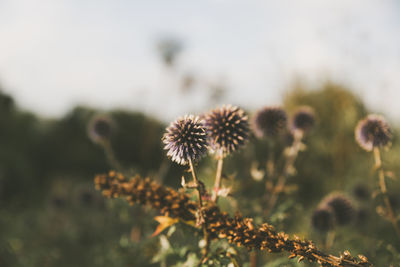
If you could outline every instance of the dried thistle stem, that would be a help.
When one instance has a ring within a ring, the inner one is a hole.
[[[209,252],[210,243],[210,239],[209,234],[207,230],[207,224],[205,219],[204,218],[203,209],[202,194],[203,189],[201,184],[200,184],[198,179],[191,159],[189,157],[189,160],[188,160],[194,183],[194,186],[197,192],[198,198],[199,207],[198,210],[199,217],[199,221],[198,223],[202,225],[204,239],[205,239],[206,244],[203,250],[203,254],[202,259],[200,262],[201,263],[207,259],[207,256]]]
[[[294,164],[300,150],[302,144],[303,132],[301,131],[296,131],[294,135],[294,139],[293,143],[289,148],[288,152],[286,156],[286,161],[281,175],[279,176],[275,186],[274,187],[270,198],[267,204],[267,209],[265,210],[265,214],[267,217],[275,206],[278,199],[280,193],[282,192],[286,182],[287,177],[290,175],[291,171],[294,167]]]
[[[375,166],[378,171],[379,183],[380,190],[382,194],[383,198],[387,211],[387,213],[388,217],[392,224],[399,238],[400,238],[400,229],[398,225],[396,217],[392,207],[387,193],[387,189],[385,180],[385,176],[383,167],[379,147],[374,147],[373,152],[374,152]]]
[[[193,179],[194,183],[194,187],[196,190],[198,198],[199,208],[201,210],[203,206],[200,185],[196,175],[194,167],[191,159],[189,158],[188,160],[190,169]]]
[[[221,181],[223,165],[223,157],[221,157],[218,159],[217,168],[215,182],[213,192],[212,200],[215,204],[217,202],[218,198],[218,193],[221,186]]]
[[[298,261],[305,260],[319,263],[321,267],[371,267],[372,265],[365,256],[359,255],[358,258],[353,257],[346,250],[340,257],[322,253],[310,240],[302,240],[297,237],[291,238],[283,232],[276,232],[272,226],[266,223],[259,226],[253,224],[251,218],[244,218],[239,215],[231,217],[225,212],[221,212],[217,206],[213,205],[209,205],[203,208],[204,216],[207,223],[202,225],[208,233],[206,237],[210,240],[213,238],[226,238],[231,243],[248,248],[250,250],[265,250],[269,252],[281,252],[285,251],[290,253],[289,258],[298,257]],[[102,191],[104,196],[114,198],[124,198],[132,205],[136,203],[149,205],[158,210],[165,216],[181,219],[185,221],[195,221],[196,217],[197,205],[187,195],[164,186],[152,181],[148,178],[144,179],[137,177],[130,179],[121,174],[111,172],[108,174],[96,176],[95,180],[96,188]],[[202,262],[207,261],[207,256],[203,256]],[[204,252],[207,252],[207,246]]]

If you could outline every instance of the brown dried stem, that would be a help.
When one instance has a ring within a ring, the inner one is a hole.
[[[193,164],[191,159],[189,159],[189,164],[192,175],[194,182],[194,186],[197,192],[199,205],[198,214],[197,224],[202,225],[204,238],[206,243],[203,252],[203,256],[202,260],[208,259],[207,258],[207,256],[209,251],[210,243],[210,239],[209,234],[207,231],[207,223],[205,219],[204,220],[202,196],[204,189],[203,190],[202,185],[197,178]]]
[[[306,260],[313,262],[318,262],[320,266],[329,267],[365,267],[373,265],[364,256],[360,255],[356,258],[351,256],[349,252],[345,252],[339,257],[323,253],[315,247],[311,241],[301,239],[297,237],[291,238],[283,232],[276,232],[272,226],[266,223],[259,226],[254,225],[251,218],[244,218],[238,214],[231,218],[226,212],[221,212],[217,206],[212,203],[208,203],[207,207],[203,207],[207,235],[211,238],[226,238],[231,243],[248,248],[250,250],[266,250],[270,252],[281,252],[285,251],[290,253],[289,258],[298,257],[299,261]],[[125,198],[132,205],[135,203],[146,204],[160,211],[163,215],[181,219],[183,221],[196,221],[197,205],[185,194],[159,184],[147,178],[143,179],[139,177],[128,179],[121,174],[111,172],[106,175],[99,175],[95,177],[96,188],[102,191],[104,196],[113,198],[120,197]]]
[[[215,203],[217,203],[218,197],[218,193],[220,189],[221,185],[221,181],[223,165],[223,158],[222,156],[218,159],[217,168],[215,182],[213,191],[212,200]]]
[[[382,194],[384,202],[386,207],[388,219],[390,220],[395,230],[398,237],[400,238],[400,229],[394,212],[389,199],[386,186],[384,169],[383,168],[381,158],[380,151],[378,147],[374,147],[373,153],[374,151],[375,166],[378,171],[379,181],[380,190]]]
[[[189,159],[189,165],[191,173],[193,178],[194,184],[194,188],[196,189],[197,193],[199,206],[199,210],[201,210],[203,206],[202,199],[202,192],[201,186],[197,178],[193,164],[190,158]]]

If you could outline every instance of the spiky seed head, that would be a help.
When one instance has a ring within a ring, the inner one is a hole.
[[[313,109],[311,107],[307,106],[301,106],[303,107],[299,107],[293,115],[290,125],[291,125],[291,129],[295,131],[298,130],[305,132],[309,131],[314,125],[315,123],[315,113]]]
[[[327,206],[323,206],[316,208],[313,213],[311,219],[311,223],[313,227],[317,230],[322,232],[326,232],[332,229],[333,229],[335,222],[335,216],[333,211],[331,207]]]
[[[95,117],[89,122],[88,127],[88,134],[91,139],[95,142],[98,143],[103,142],[107,140],[111,137],[113,125],[112,121],[109,117],[102,115],[100,115]]]
[[[207,138],[205,128],[201,120],[196,116],[189,115],[179,118],[170,124],[166,129],[166,131],[162,139],[165,145],[164,149],[169,151],[167,153],[171,160],[179,164],[184,165],[188,164],[190,160],[194,162],[198,161],[207,151]]]
[[[358,143],[361,147],[367,151],[372,151],[374,147],[382,147],[387,146],[390,142],[392,137],[391,130],[388,124],[385,119],[381,116],[375,114],[371,114],[359,122],[355,130],[355,138]]]
[[[336,222],[340,225],[344,225],[350,223],[354,218],[355,214],[355,210],[354,208],[351,200],[345,196],[339,193],[334,193],[330,195],[329,195],[324,199],[322,203],[327,206],[332,208],[333,211],[335,216]]]
[[[236,106],[226,105],[212,110],[203,116],[208,135],[208,140],[211,150],[216,153],[217,157],[223,157],[244,145],[248,139],[249,135],[249,129],[248,118],[243,110]]]
[[[278,107],[264,107],[256,112],[252,122],[253,130],[256,136],[260,138],[267,136],[274,136],[282,132],[286,129],[287,123],[287,114],[282,108]]]

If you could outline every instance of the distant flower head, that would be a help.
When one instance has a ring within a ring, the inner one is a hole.
[[[308,106],[303,106],[299,108],[298,108],[296,112],[294,114],[291,121],[291,129],[294,130],[299,130],[303,132],[306,132],[310,130],[313,126],[315,122],[315,114],[312,108]]]
[[[205,129],[203,124],[201,120],[197,117],[191,115],[180,118],[173,122],[167,127],[166,132],[163,137],[163,141],[165,145],[164,149],[168,150],[167,154],[172,160],[179,164],[184,165],[188,164],[190,160],[194,162],[199,160],[207,151],[207,138]]]
[[[335,216],[333,210],[328,206],[323,206],[316,209],[315,209],[312,215],[311,219],[311,223],[313,227],[317,230],[322,232],[326,232],[330,230],[334,227],[335,220]]]
[[[353,189],[353,194],[358,200],[362,200],[363,201],[367,200],[371,198],[371,193],[369,187],[364,184],[360,184],[362,183],[355,185]]]
[[[238,107],[228,105],[212,110],[203,116],[208,135],[208,140],[212,150],[216,152],[218,156],[224,156],[236,150],[240,147],[245,144],[249,136],[249,128],[248,119],[243,110]]]
[[[258,111],[257,111],[253,119],[253,129],[256,136],[260,138],[267,136],[274,136],[286,129],[287,123],[287,117],[286,113],[282,108],[278,107],[265,107]]]
[[[385,119],[381,116],[373,114],[371,114],[359,122],[355,130],[355,136],[356,140],[361,147],[367,151],[372,151],[374,147],[382,147],[387,145],[390,143],[392,136],[390,128],[388,124]]]
[[[330,195],[329,195],[324,199],[322,203],[327,206],[332,208],[333,211],[335,216],[336,222],[340,225],[344,225],[350,223],[354,218],[356,213],[352,203],[350,199],[349,199],[345,196],[339,193],[335,193]]]
[[[95,142],[98,143],[106,141],[111,137],[112,132],[113,124],[110,118],[102,115],[94,117],[89,123],[88,128],[88,134],[91,139]]]

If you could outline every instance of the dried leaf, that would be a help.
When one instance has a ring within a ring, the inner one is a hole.
[[[395,173],[391,171],[386,171],[385,174],[385,176],[393,180],[397,180],[396,177]]]
[[[250,173],[252,178],[256,181],[260,181],[264,178],[265,174],[266,173],[262,170],[259,170],[257,167],[258,164],[255,162],[253,162],[250,169]]]
[[[179,219],[166,216],[157,216],[154,218],[159,224],[155,231],[151,236],[153,237],[158,235],[159,234],[164,230],[169,227],[179,222]]]
[[[217,191],[218,196],[225,197],[227,197],[231,191],[232,187],[226,188],[225,187],[218,189],[218,193]]]
[[[304,261],[304,256],[300,256],[298,259],[298,263],[300,263],[303,259]]]

